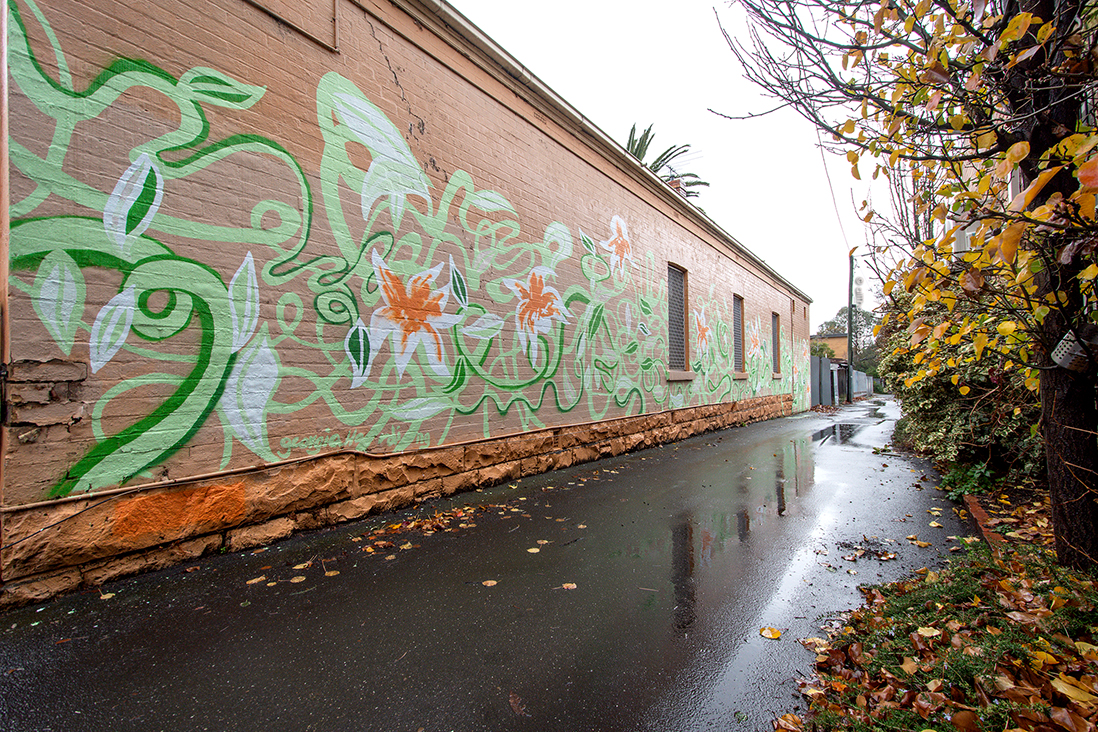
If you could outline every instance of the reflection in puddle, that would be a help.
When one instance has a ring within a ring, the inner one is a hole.
[[[832,438],[836,442],[840,444],[845,443],[864,427],[865,425],[840,423],[818,431],[813,434],[811,438],[812,442],[825,442]]]
[[[695,562],[694,557],[694,533],[693,518],[688,512],[679,516],[672,528],[671,580],[674,590],[675,606],[673,610],[673,622],[676,629],[684,632],[696,621],[696,589],[694,577]]]

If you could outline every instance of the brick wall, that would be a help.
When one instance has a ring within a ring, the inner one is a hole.
[[[11,376],[7,385],[0,566],[4,582],[43,575],[98,580],[121,558],[144,565],[362,512],[692,434],[700,429],[807,408],[808,299],[631,159],[445,7],[432,10],[411,0],[392,4],[211,1],[198,8],[173,0],[142,3],[59,1],[40,8],[49,32],[25,0],[9,32],[11,84]],[[687,374],[668,370],[668,262],[687,271]],[[450,456],[426,478],[363,478],[368,452],[395,454],[386,470],[408,473],[425,454]],[[76,513],[84,493],[105,497],[139,485],[157,485],[11,546],[43,526]],[[733,370],[732,294],[744,297],[746,370]],[[486,465],[461,443],[512,457]],[[778,369],[773,369],[771,313],[780,315]],[[278,476],[296,475],[292,492]]]

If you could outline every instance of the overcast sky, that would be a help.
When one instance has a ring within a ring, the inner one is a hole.
[[[743,32],[742,10],[702,0],[557,0],[551,3],[528,3],[511,0],[450,0],[454,7],[611,138],[624,145],[632,124],[655,124],[650,157],[673,144],[691,143],[691,159],[684,168],[712,184],[694,201],[723,228],[814,300],[810,312],[812,332],[847,302],[847,251],[858,244],[864,252],[865,232],[851,202],[851,186],[856,184],[844,159],[827,156],[839,213],[837,217],[813,126],[787,110],[755,120],[729,121],[709,112],[709,108],[734,116],[763,111],[776,105],[744,78],[717,25],[717,12],[729,33]],[[865,193],[855,194],[859,204]]]

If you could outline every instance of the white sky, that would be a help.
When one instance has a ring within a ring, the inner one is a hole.
[[[557,0],[548,4],[511,0],[449,0],[466,17],[611,138],[624,145],[633,122],[641,130],[653,123],[655,136],[648,158],[674,144],[691,144],[689,163],[682,167],[712,184],[694,200],[712,219],[814,300],[810,313],[812,332],[847,302],[847,251],[857,245],[865,252],[865,230],[851,204],[851,185],[856,185],[845,159],[827,156],[845,239],[839,224],[813,127],[788,109],[756,120],[730,121],[708,112],[708,107],[733,116],[764,111],[776,105],[745,79],[717,24],[713,3],[702,0]],[[743,31],[742,11],[721,2],[715,7],[730,34]],[[865,308],[873,307],[867,286]],[[856,196],[857,204],[865,197],[864,186]]]

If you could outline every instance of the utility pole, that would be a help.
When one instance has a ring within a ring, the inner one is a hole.
[[[853,357],[854,353],[853,348],[853,282],[854,262],[854,250],[852,249],[849,255],[847,331],[847,360],[848,364],[847,371],[847,403],[853,403]]]

